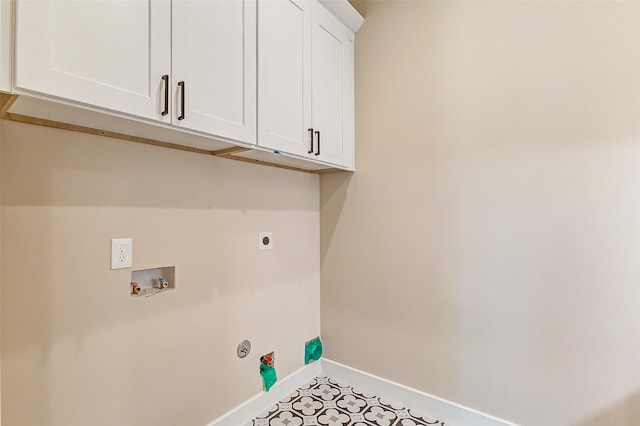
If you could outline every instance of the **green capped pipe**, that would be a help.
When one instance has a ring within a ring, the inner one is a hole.
[[[319,336],[316,338],[311,340],[305,343],[305,364],[309,364],[310,362],[319,360],[322,355],[322,343]]]
[[[276,371],[274,367],[266,365],[261,362],[260,369],[260,374],[262,377],[263,385],[263,389],[268,392],[272,386],[276,383],[277,379]]]
[[[260,367],[260,375],[262,376],[263,384],[263,389],[268,392],[272,386],[276,383],[277,379],[276,371],[274,367],[262,364]]]

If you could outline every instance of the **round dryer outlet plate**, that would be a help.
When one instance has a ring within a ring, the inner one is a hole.
[[[273,233],[271,232],[259,232],[259,240],[258,242],[259,250],[272,250],[273,246]]]
[[[237,350],[237,354],[239,358],[245,358],[250,352],[251,348],[251,344],[249,340],[243,340],[238,346]]]

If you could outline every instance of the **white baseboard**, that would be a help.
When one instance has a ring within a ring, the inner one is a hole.
[[[322,359],[322,374],[335,379],[343,381],[352,386],[366,390],[374,394],[415,409],[445,422],[446,426],[519,426],[514,423],[501,419],[458,404],[388,380],[341,364],[330,360]]]
[[[269,392],[262,392],[210,423],[206,426],[242,426],[267,409],[272,406],[315,377],[321,374],[321,364],[317,361],[301,368],[283,379],[276,382]]]
[[[388,380],[324,358],[319,361],[303,367],[275,384],[269,392],[262,392],[206,426],[242,426],[246,424],[253,418],[263,412],[318,375],[322,375],[343,381],[352,386],[365,390],[389,400],[397,402],[420,411],[445,422],[446,426],[518,426],[517,424],[501,419],[458,404]]]

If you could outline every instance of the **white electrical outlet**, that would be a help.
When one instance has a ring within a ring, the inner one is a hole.
[[[111,269],[115,269],[132,268],[132,238],[125,238],[123,239],[111,239]]]
[[[259,235],[259,250],[271,250],[273,247],[273,239],[272,232],[260,232]]]

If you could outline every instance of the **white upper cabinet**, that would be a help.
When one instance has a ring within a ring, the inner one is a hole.
[[[354,134],[354,34],[332,15],[319,5],[314,9],[313,24],[312,71],[312,122],[314,130],[314,154],[323,161],[353,169]]]
[[[306,157],[310,151],[311,137],[308,131],[311,127],[311,47],[312,25],[311,16],[313,4],[311,0],[261,0],[258,4],[258,36],[259,40],[258,59],[258,145]]]
[[[258,144],[264,147],[328,163],[349,169],[353,169],[353,125],[354,59],[353,32],[348,29],[322,6],[313,0],[269,0],[259,2],[258,95]]]
[[[161,116],[165,82],[161,76],[169,74],[171,69],[170,34],[171,13],[169,0],[110,1],[106,0],[77,1],[42,0],[38,1],[17,0],[16,13],[15,85],[17,89],[31,91],[157,120],[170,120],[169,115]]]
[[[16,88],[150,119],[240,142],[256,144],[256,0],[226,0],[204,1],[182,0],[102,0],[80,1],[56,0],[17,0]]]
[[[173,123],[179,126],[249,143],[255,144],[257,123],[256,118],[256,0],[222,0],[210,1],[172,0],[172,52],[173,58],[172,79],[174,107],[173,112]]]
[[[210,153],[224,149],[220,145],[251,145],[257,149],[247,152],[224,152],[232,158],[289,165],[292,169],[313,160],[312,170],[333,167],[354,170],[354,33],[364,20],[346,0],[0,0],[0,91],[12,92],[22,97],[12,105],[10,112],[93,128],[195,147]],[[65,104],[65,108],[50,108],[50,101]],[[201,138],[195,146],[184,134]],[[268,151],[276,151],[285,155],[276,157]],[[120,122],[105,120],[106,114]]]

